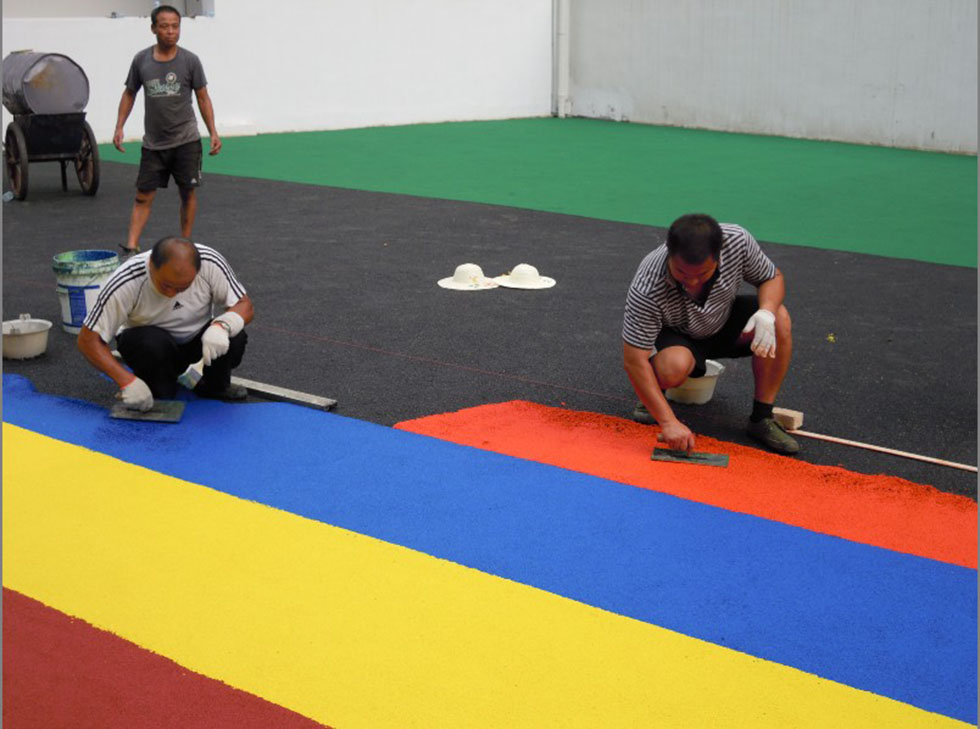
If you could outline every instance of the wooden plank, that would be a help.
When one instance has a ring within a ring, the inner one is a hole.
[[[773,418],[787,430],[796,430],[803,426],[803,412],[777,407],[773,407]]]

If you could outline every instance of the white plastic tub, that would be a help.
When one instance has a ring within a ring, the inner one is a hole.
[[[706,360],[706,374],[699,378],[688,378],[680,386],[666,390],[666,397],[672,401],[687,404],[703,404],[709,402],[713,395],[718,379],[725,369],[724,365],[714,360]]]
[[[48,340],[48,333],[52,326],[52,322],[41,319],[32,319],[29,314],[21,314],[19,319],[2,322],[3,343],[2,348],[3,359],[28,359],[39,356],[46,351]]]

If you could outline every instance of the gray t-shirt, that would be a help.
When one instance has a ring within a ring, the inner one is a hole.
[[[154,59],[152,46],[137,53],[133,59],[125,85],[130,92],[137,93],[142,87],[145,99],[145,134],[143,140],[144,147],[153,150],[167,149],[200,139],[197,123],[191,100],[192,92],[207,85],[203,67],[198,57],[188,50],[179,47],[173,60],[162,62]]]

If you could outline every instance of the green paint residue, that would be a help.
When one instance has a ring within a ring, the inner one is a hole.
[[[512,206],[617,221],[666,226],[682,212],[702,211],[745,226],[762,240],[972,267],[977,266],[977,157],[969,156],[580,119],[539,119],[451,123],[225,138],[221,155],[205,158],[205,172]],[[105,161],[139,162],[138,145],[132,144],[124,156],[107,144],[99,148]]]

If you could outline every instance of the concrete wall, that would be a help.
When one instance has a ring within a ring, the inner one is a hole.
[[[661,124],[959,152],[977,152],[977,0],[572,0],[570,38],[571,114]]]
[[[551,108],[551,0],[415,0],[406,3],[387,0],[278,0],[230,0],[216,3],[215,16],[183,20],[181,44],[202,57],[221,134],[344,128],[454,120],[489,119],[548,115]],[[100,141],[110,141],[125,77],[134,52],[155,42],[147,18],[3,18],[3,54],[23,48],[67,54],[83,67],[92,85],[87,117]],[[142,136],[142,93],[124,131],[129,138]],[[4,126],[10,118],[4,109]]]

